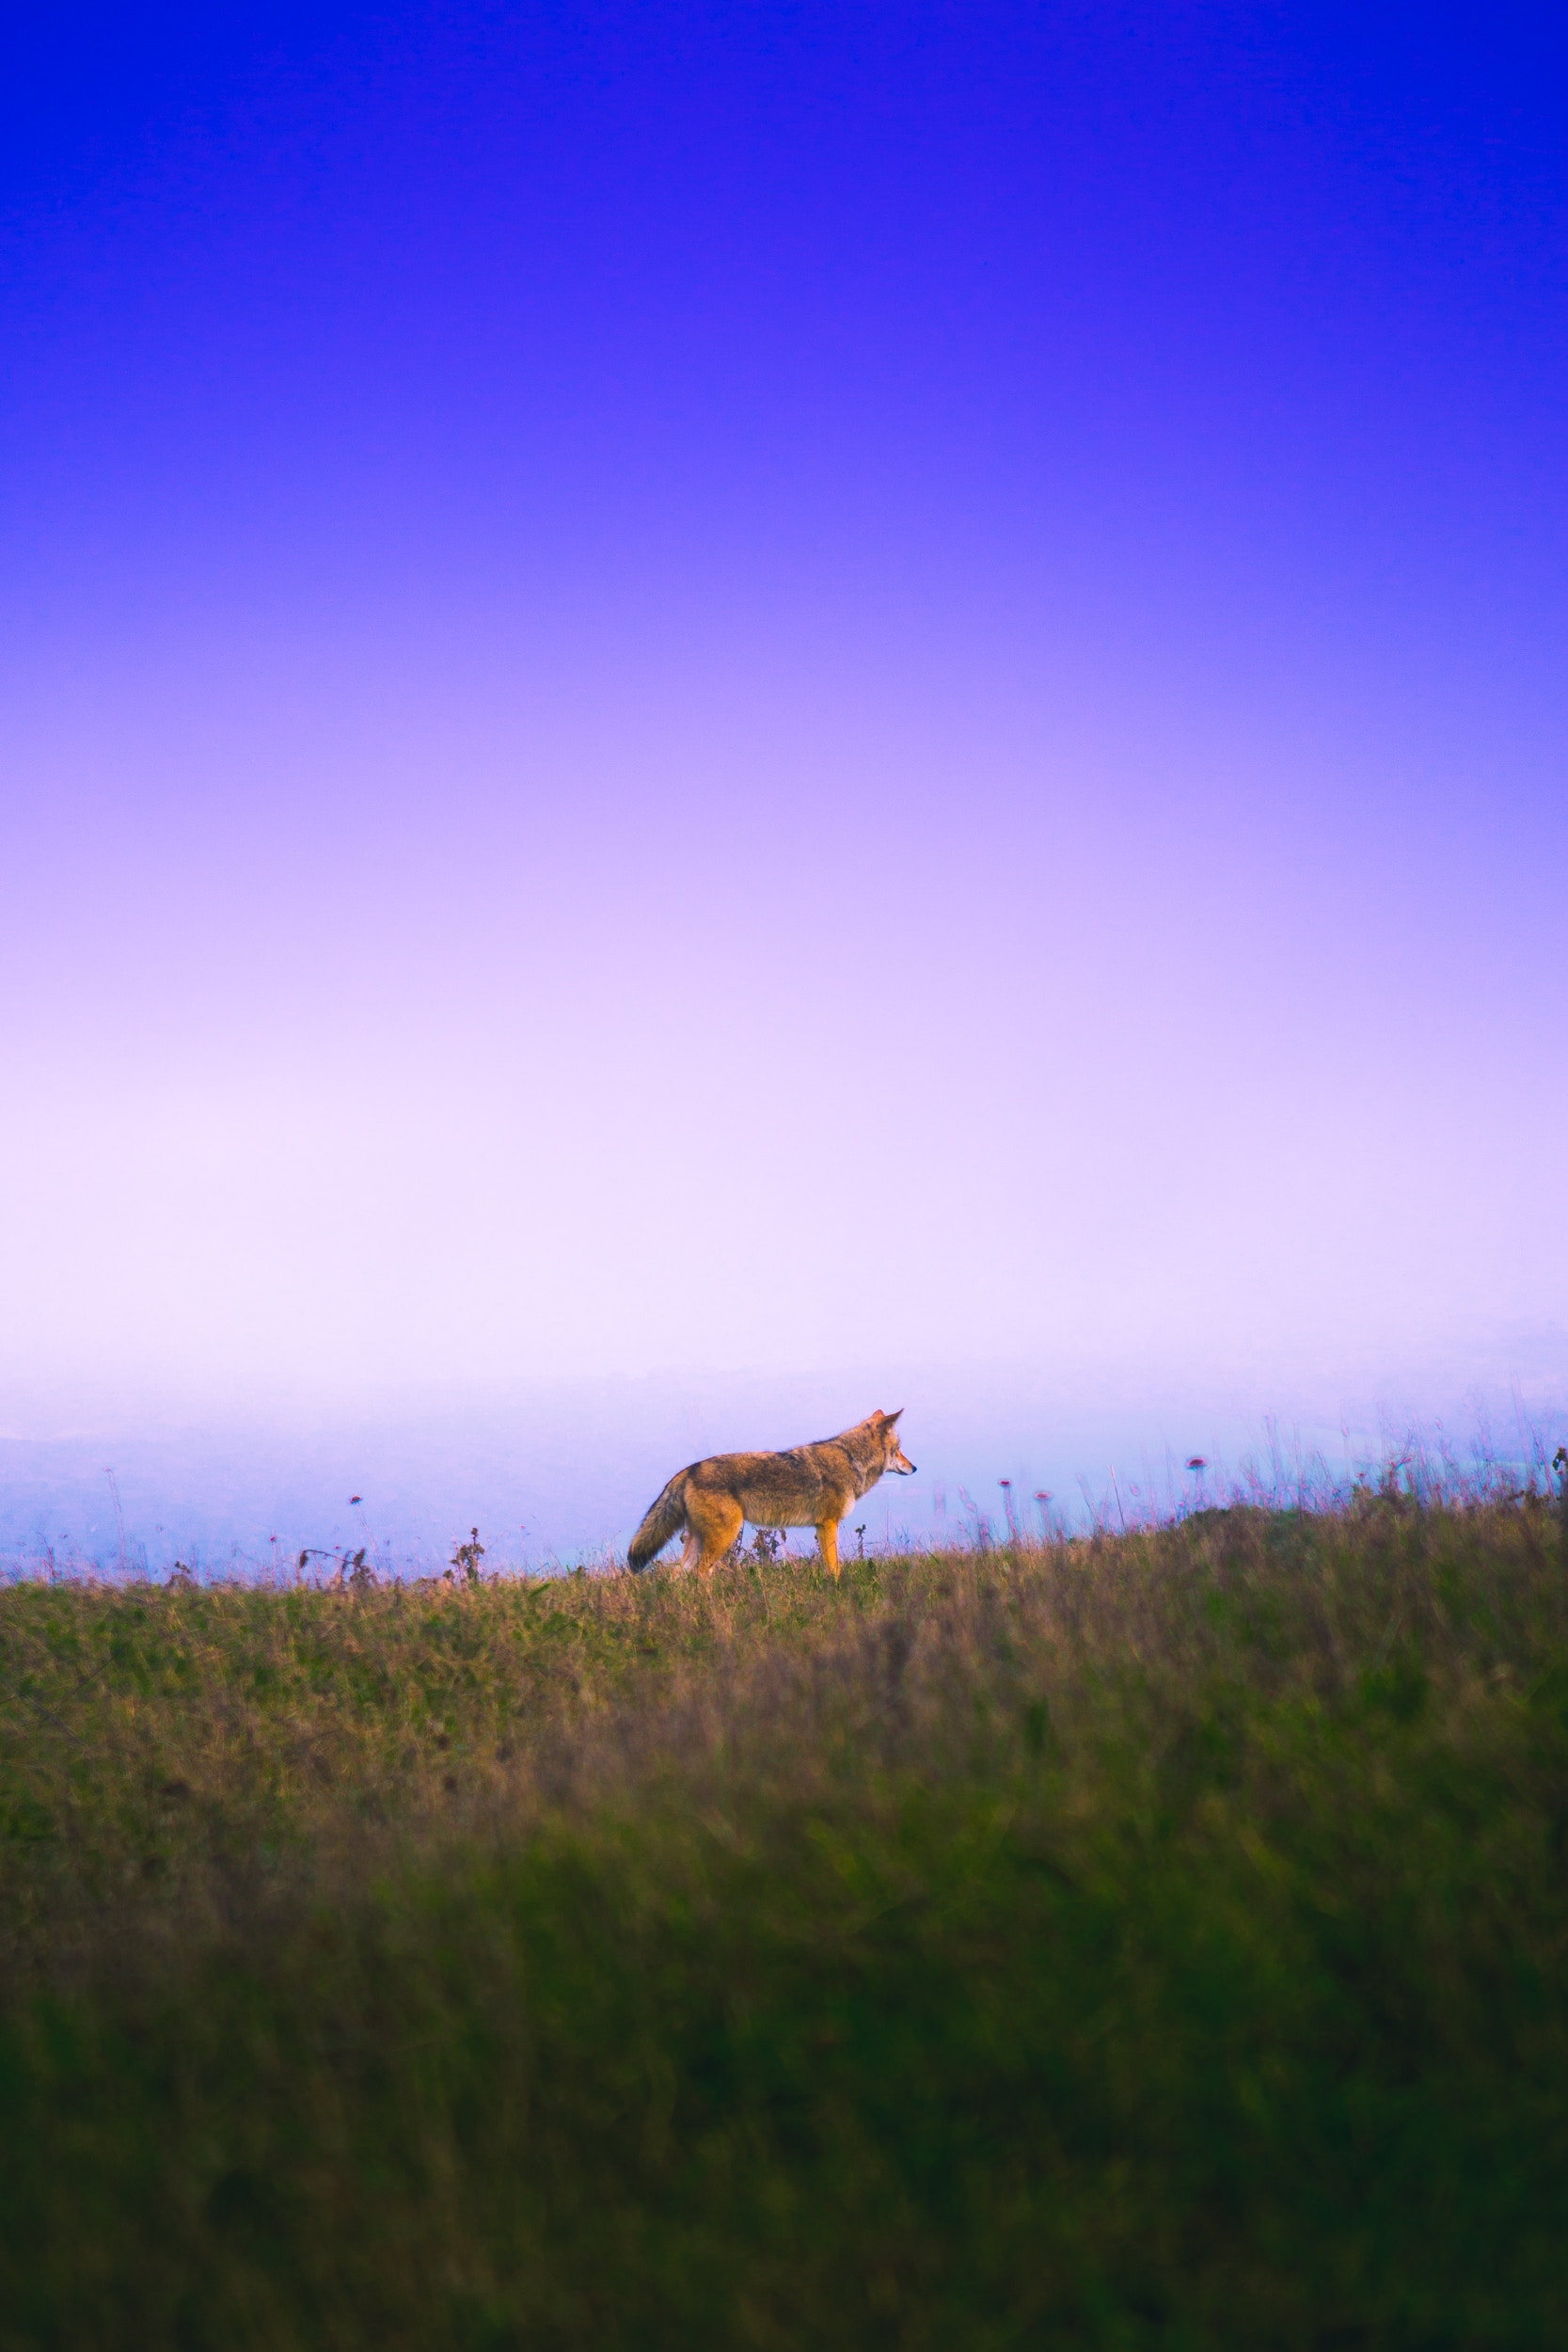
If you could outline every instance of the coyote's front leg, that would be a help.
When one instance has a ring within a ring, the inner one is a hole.
[[[825,1566],[836,1581],[841,1572],[837,1548],[838,1519],[829,1518],[818,1523],[816,1529],[821,1558]]]

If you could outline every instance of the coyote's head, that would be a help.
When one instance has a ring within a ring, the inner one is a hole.
[[[900,1420],[903,1407],[892,1414],[878,1412],[872,1416],[872,1429],[882,1449],[882,1470],[898,1474],[913,1474],[917,1468],[904,1454],[896,1435],[896,1423]]]

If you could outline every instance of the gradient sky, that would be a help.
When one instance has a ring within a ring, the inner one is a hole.
[[[427,1391],[747,1377],[745,1428],[703,1406],[705,1442],[784,1442],[917,1389],[933,1461],[981,1394],[1114,1392],[1127,1406],[1192,1387],[1295,1412],[1396,1391],[1414,1409],[1510,1379],[1546,1407],[1567,1394],[1568,493],[1568,24],[1535,9],[758,5],[155,8],[12,18],[0,79],[0,747],[4,1126],[0,1186],[0,1424],[12,1435],[366,1414]],[[590,1467],[653,1384],[580,1448],[573,1534],[619,1528]]]

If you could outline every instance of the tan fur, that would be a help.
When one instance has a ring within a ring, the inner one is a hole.
[[[680,1565],[710,1574],[738,1538],[745,1522],[763,1528],[815,1527],[823,1563],[836,1579],[840,1572],[837,1546],[838,1526],[849,1509],[887,1471],[910,1475],[916,1468],[903,1454],[895,1431],[901,1414],[878,1412],[841,1435],[781,1453],[746,1453],[709,1457],[677,1472],[649,1509],[627,1551],[632,1571],[641,1571],[676,1532],[686,1535]]]

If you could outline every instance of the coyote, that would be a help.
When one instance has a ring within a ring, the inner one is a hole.
[[[815,1526],[823,1562],[835,1578],[839,1575],[837,1527],[854,1501],[866,1494],[885,1471],[910,1475],[917,1467],[904,1455],[895,1431],[901,1413],[878,1412],[838,1436],[780,1453],[748,1453],[712,1456],[678,1471],[651,1506],[628,1548],[628,1565],[635,1573],[643,1570],[674,1534],[685,1533],[681,1567],[696,1566],[708,1575],[738,1537],[745,1521],[763,1528]]]

